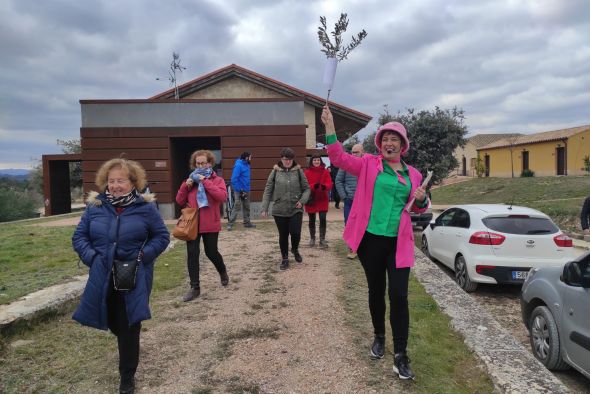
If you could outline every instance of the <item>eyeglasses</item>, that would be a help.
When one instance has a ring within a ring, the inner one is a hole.
[[[291,161],[294,159],[292,158],[281,157],[281,160],[286,161]]]
[[[197,167],[202,167],[207,165],[209,163],[205,161],[206,162],[201,162],[197,161],[196,164]]]

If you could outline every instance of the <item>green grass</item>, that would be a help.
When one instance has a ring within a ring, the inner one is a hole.
[[[491,393],[495,390],[490,379],[478,366],[478,359],[465,345],[461,336],[451,329],[449,318],[441,312],[435,302],[425,291],[421,284],[411,274],[409,291],[410,313],[410,335],[408,347],[408,353],[412,361],[412,367],[417,376],[415,382],[401,381],[392,372],[393,355],[390,353],[393,347],[389,325],[387,325],[386,347],[388,351],[384,360],[370,360],[368,356],[373,332],[368,306],[366,281],[363,270],[358,260],[351,261],[346,258],[347,250],[343,242],[339,242],[337,249],[345,284],[340,294],[346,313],[346,323],[353,333],[352,341],[356,347],[358,358],[369,365],[369,373],[366,377],[366,384],[377,392],[390,392],[392,384],[404,392],[420,393]]]
[[[82,265],[79,269],[77,263],[78,259],[71,245],[71,237],[75,228],[74,226],[58,227],[42,227],[31,225],[31,222],[15,224],[8,224],[0,226],[0,304],[6,304],[22,296],[55,284],[63,282],[74,276],[87,273],[87,268]]]
[[[563,230],[580,232],[579,216],[584,199],[590,195],[590,176],[569,176],[565,177],[499,178],[476,178],[472,180],[437,188],[432,190],[432,200],[435,205],[467,204],[476,203],[502,203],[527,206],[542,211],[551,217]]]
[[[51,320],[41,322],[33,327],[15,334],[10,340],[12,345],[4,345],[0,350],[0,391],[9,393],[26,392],[47,392],[51,393],[72,392],[73,388],[78,392],[116,392],[119,377],[116,366],[118,361],[116,342],[112,334],[81,326],[70,319],[72,308],[66,313]],[[168,290],[178,288],[186,279],[185,252],[184,243],[180,242],[175,248],[159,257],[155,266],[154,285],[152,300],[152,313],[157,316],[157,300],[168,296]],[[23,344],[15,347],[15,341]],[[150,321],[146,325],[155,324]],[[93,378],[87,379],[90,374]]]
[[[0,225],[0,304],[7,304],[25,295],[59,283],[66,282],[74,276],[88,274],[88,269],[83,263],[78,264],[78,255],[73,251],[71,239],[76,226],[41,227],[34,224],[51,221],[47,218],[34,220]],[[155,286],[166,287],[166,282],[156,282]],[[160,273],[165,275],[166,269]]]
[[[337,250],[341,269],[339,274],[344,276],[345,284],[339,295],[346,312],[346,322],[360,363],[367,363],[369,372],[365,383],[377,392],[389,392],[393,383],[405,391],[420,393],[486,393],[494,391],[490,380],[477,366],[477,361],[463,343],[461,337],[449,328],[449,320],[412,276],[410,301],[411,321],[409,351],[413,367],[418,376],[417,382],[399,382],[391,370],[391,354],[387,360],[373,362],[366,356],[372,339],[372,330],[367,306],[365,277],[359,262],[346,259],[347,250],[342,242],[332,244]],[[118,377],[116,366],[117,360],[116,342],[111,334],[80,326],[70,319],[71,309],[67,313],[39,323],[28,329],[15,333],[10,339],[10,344],[0,346],[0,386],[3,392],[100,392],[116,392]],[[170,308],[169,298],[178,298],[178,291],[186,282],[185,250],[184,243],[180,242],[173,249],[158,258],[155,268],[154,289],[151,302],[154,320],[146,323],[146,327],[164,322],[163,308]],[[275,326],[265,327],[244,327],[218,333],[218,346],[211,361],[211,371],[205,370],[202,386],[193,388],[195,393],[215,392],[216,388],[223,386],[229,392],[259,392],[259,387],[238,377],[230,382],[217,380],[212,371],[218,360],[228,357],[231,353],[231,343],[248,338],[274,338],[277,334]],[[261,295],[276,291],[278,286],[272,275],[262,274],[259,292]],[[276,262],[262,255],[259,264],[262,272],[276,271]],[[393,348],[388,334],[388,349]],[[201,311],[204,317],[209,311],[205,308]],[[183,307],[173,303],[171,307]]]

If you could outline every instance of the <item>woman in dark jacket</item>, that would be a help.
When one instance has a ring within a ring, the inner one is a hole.
[[[325,167],[320,155],[313,155],[310,159],[310,165],[305,171],[306,177],[311,188],[311,204],[309,201],[305,206],[305,210],[308,214],[309,222],[310,240],[309,247],[315,246],[316,222],[316,212],[319,216],[319,231],[320,237],[319,246],[326,249],[328,246],[325,239],[327,224],[326,216],[329,208],[329,192],[332,187],[332,181],[330,172]]]
[[[169,233],[156,207],[154,194],[141,194],[137,191],[145,188],[146,178],[144,169],[135,161],[123,159],[112,159],[103,164],[97,173],[95,183],[102,193],[90,192],[87,207],[72,238],[73,246],[83,263],[90,268],[88,281],[79,305],[72,318],[84,325],[104,330],[109,329],[117,336],[119,353],[120,393],[132,393],[134,389],[134,377],[138,364],[141,321],[151,318],[149,302],[153,279],[153,265],[155,260],[166,248],[169,242]],[[142,255],[137,274],[135,289],[128,291],[118,291],[114,289],[112,278],[113,260],[135,260],[138,254]]]
[[[267,180],[261,206],[261,216],[267,217],[270,202],[273,201],[272,212],[279,234],[279,243],[281,254],[280,270],[286,270],[289,266],[288,253],[289,235],[291,239],[291,249],[297,262],[302,263],[302,257],[298,250],[301,234],[303,211],[303,205],[308,200],[310,193],[310,188],[304,173],[294,160],[295,152],[289,148],[282,148],[281,153],[281,159],[274,167]]]
[[[206,255],[214,265],[219,274],[222,286],[228,286],[229,279],[222,255],[218,252],[218,237],[221,230],[220,205],[227,199],[227,192],[225,181],[212,170],[216,160],[214,154],[208,150],[198,150],[191,154],[190,167],[193,171],[181,185],[176,196],[176,202],[182,207],[199,208],[199,227],[197,239],[193,241],[187,241],[187,266],[190,279],[190,288],[187,294],[183,297],[183,301],[187,302],[197,298],[200,294],[199,261],[199,245],[202,237]]]

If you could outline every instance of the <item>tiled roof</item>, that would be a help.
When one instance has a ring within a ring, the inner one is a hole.
[[[500,148],[504,147],[520,145],[543,142],[563,140],[582,132],[590,130],[590,125],[582,126],[571,128],[525,135],[520,135],[513,138],[509,137],[490,143],[487,145],[477,148],[478,150]]]
[[[231,64],[178,86],[179,94],[180,98],[184,97],[226,79],[234,77],[242,78],[251,82],[289,97],[300,97],[307,103],[315,107],[322,108],[325,104],[325,98],[320,97],[296,88],[239,66],[235,64]],[[342,116],[353,119],[364,127],[372,118],[371,116],[331,101],[330,100],[329,104],[333,112],[340,114]],[[174,99],[174,87],[168,90],[149,98],[149,100],[168,99]]]
[[[501,139],[512,137],[521,135],[517,133],[504,133],[502,134],[478,134],[468,138],[466,143],[470,143],[477,148],[490,144]]]

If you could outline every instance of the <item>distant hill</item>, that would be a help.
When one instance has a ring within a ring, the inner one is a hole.
[[[6,177],[21,181],[28,179],[28,178],[30,174],[31,170],[25,169],[0,169],[0,177]]]

